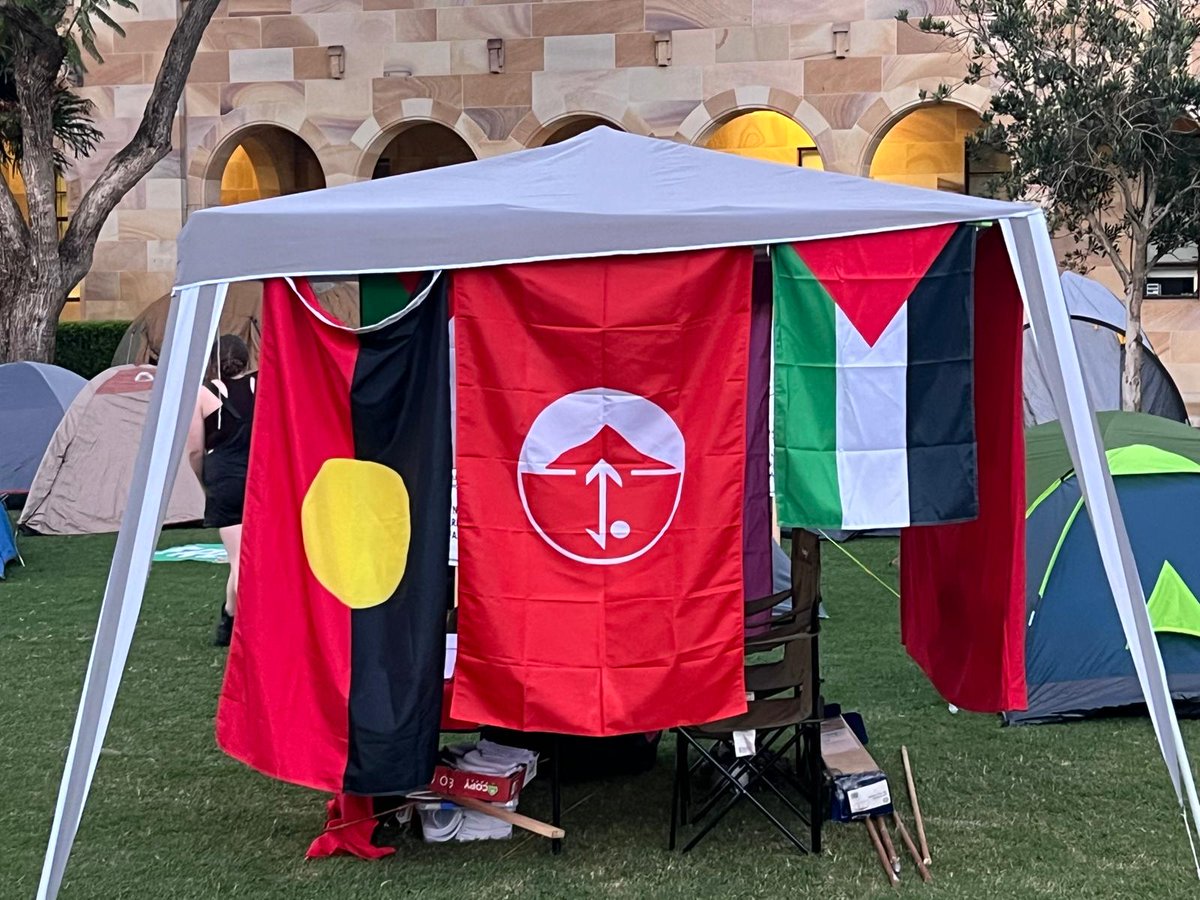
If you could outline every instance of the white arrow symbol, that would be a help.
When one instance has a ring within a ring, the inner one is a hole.
[[[590,484],[599,477],[599,522],[597,532],[587,528],[588,534],[594,539],[602,550],[606,548],[606,542],[608,534],[607,509],[607,483],[610,479],[618,486],[622,486],[621,476],[605,459],[601,458],[589,471],[586,476],[585,483]]]

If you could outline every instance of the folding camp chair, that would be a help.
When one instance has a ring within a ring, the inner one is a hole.
[[[820,724],[823,714],[818,672],[819,546],[813,540],[801,539],[793,543],[793,589],[747,604],[747,616],[759,614],[784,602],[792,594],[792,612],[772,617],[766,629],[747,638],[747,654],[782,649],[782,658],[750,665],[746,669],[746,689],[753,697],[744,714],[708,724],[676,729],[676,765],[673,784],[670,848],[674,850],[681,823],[702,826],[682,850],[690,851],[743,799],[757,809],[799,850],[820,853],[823,817],[823,772],[820,751]],[[808,827],[808,845],[759,799],[770,794]],[[692,811],[692,785],[702,773],[712,773],[717,783]],[[738,756],[739,732],[755,732],[754,746],[747,755]],[[692,749],[699,755],[695,763],[690,760]],[[795,804],[798,796],[805,808]],[[788,755],[795,749],[794,762]]]

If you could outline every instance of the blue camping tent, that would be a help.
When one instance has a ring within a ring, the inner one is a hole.
[[[57,427],[71,403],[87,382],[77,374],[56,366],[30,362],[15,362],[0,365],[0,493],[24,494],[28,492],[44,453]]]
[[[1050,423],[1027,430],[1027,609],[1026,662],[1028,709],[1004,715],[1008,724],[1056,721],[1142,704],[1143,697],[1101,561],[1099,550],[1058,423]],[[1196,547],[1200,529],[1200,430],[1149,414],[1114,412],[1099,414],[1101,432],[1172,694],[1180,712],[1200,712],[1200,554]]]
[[[15,537],[8,514],[4,510],[3,502],[0,502],[0,580],[5,578],[5,568],[8,563],[19,558],[16,546]],[[4,498],[0,496],[0,501]]]

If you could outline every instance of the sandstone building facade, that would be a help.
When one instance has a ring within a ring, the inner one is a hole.
[[[89,273],[67,315],[94,318],[128,318],[171,289],[177,236],[188,214],[197,209],[466,161],[558,141],[596,125],[799,165],[957,191],[979,191],[992,168],[968,159],[963,146],[988,98],[983,86],[962,87],[949,105],[923,106],[918,92],[960,79],[964,61],[941,39],[894,20],[899,5],[914,17],[951,12],[949,0],[459,0],[223,0],[202,41],[177,118],[175,149],[121,204],[105,226]],[[72,167],[63,183],[63,216],[105,161],[134,134],[183,0],[140,0],[138,12],[113,11],[124,18],[124,38],[103,29],[98,40],[106,61],[89,65],[79,92],[94,102],[105,140],[96,155]],[[1152,340],[1188,398],[1200,399],[1200,339],[1200,303],[1182,299],[1152,301],[1147,313]]]

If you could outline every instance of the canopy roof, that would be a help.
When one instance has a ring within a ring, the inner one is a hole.
[[[774,243],[966,221],[1027,216],[1035,207],[922,189],[750,159],[681,144],[598,128],[558,144],[458,165],[197,212],[190,217],[180,239],[176,287],[286,275],[322,275],[464,267],[552,259]]]

